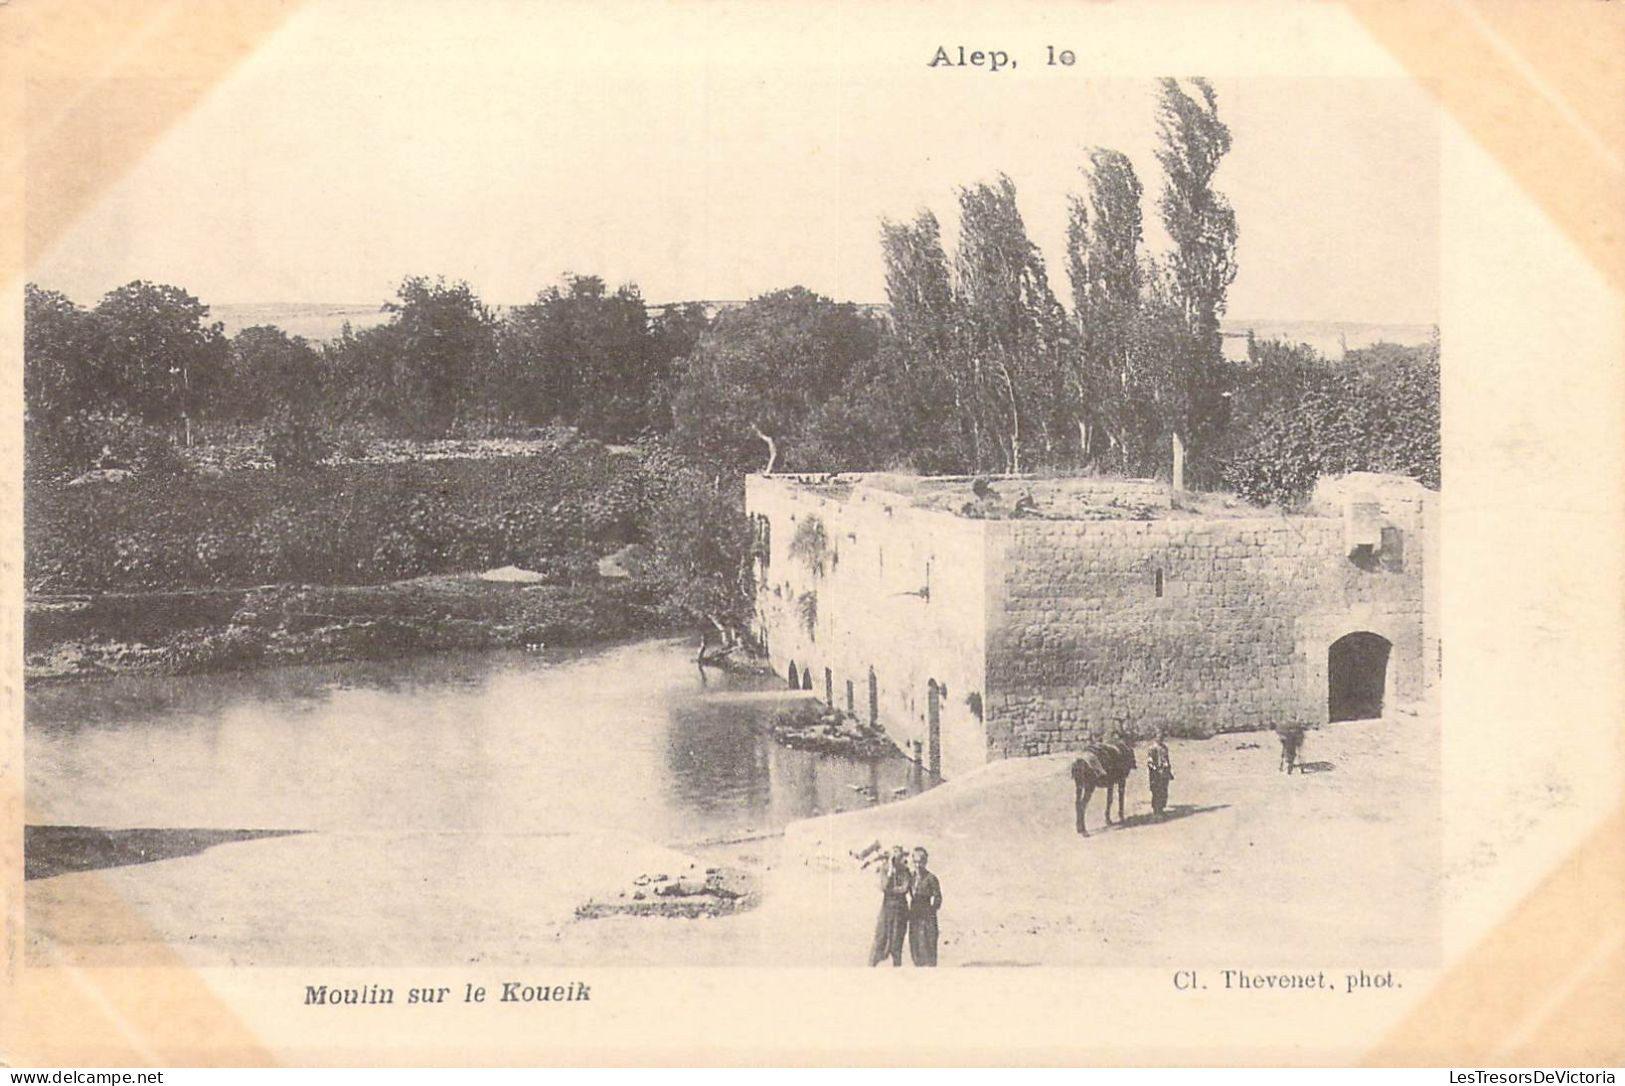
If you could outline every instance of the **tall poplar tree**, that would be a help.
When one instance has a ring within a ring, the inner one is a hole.
[[[1236,219],[1227,199],[1212,187],[1213,175],[1232,144],[1229,129],[1218,117],[1216,97],[1209,82],[1200,78],[1189,81],[1199,96],[1194,98],[1173,79],[1161,79],[1158,112],[1159,148],[1156,154],[1166,177],[1158,207],[1175,249],[1170,256],[1171,283],[1193,335],[1217,352],[1219,319],[1224,313],[1226,291],[1236,275]]]
[[[875,374],[867,394],[886,398],[883,410],[896,447],[888,451],[895,458],[963,470],[976,464],[975,394],[955,347],[956,311],[951,274],[937,218],[930,210],[921,210],[912,223],[881,222],[881,239],[890,319],[886,339],[876,361],[881,372]]]
[[[1141,284],[1140,247],[1142,239],[1141,186],[1128,156],[1109,148],[1092,148],[1089,153],[1089,165],[1082,171],[1087,180],[1087,196],[1071,195],[1066,245],[1075,316],[1079,331],[1078,347],[1072,354],[1070,393],[1079,435],[1080,453],[1086,456],[1108,445],[1123,446],[1130,328],[1140,304]]]
[[[1029,239],[1017,206],[1015,184],[1002,173],[997,180],[960,190],[960,237],[955,260],[956,346],[980,409],[973,414],[980,464],[990,440],[999,451],[1005,471],[1020,472],[1030,447],[1053,453],[1055,413],[1063,377],[1061,359],[1066,340],[1064,312],[1051,292],[1042,255]]]
[[[1216,96],[1208,81],[1193,78],[1194,97],[1171,78],[1160,81],[1158,124],[1161,146],[1156,154],[1166,177],[1158,208],[1175,247],[1167,259],[1169,294],[1184,317],[1184,334],[1174,359],[1180,387],[1174,435],[1190,450],[1194,478],[1212,482],[1218,467],[1209,453],[1227,425],[1226,368],[1222,357],[1219,321],[1225,311],[1226,291],[1236,275],[1237,226],[1234,213],[1225,197],[1213,188],[1213,176],[1232,143],[1229,130],[1218,117]]]

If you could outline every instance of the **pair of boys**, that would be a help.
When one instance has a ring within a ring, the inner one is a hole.
[[[894,966],[901,966],[903,944],[906,938],[914,966],[937,966],[938,923],[936,918],[942,902],[940,883],[935,874],[928,869],[927,849],[916,847],[907,861],[902,846],[896,846],[881,866],[882,907],[870,956],[871,967],[890,957]]]

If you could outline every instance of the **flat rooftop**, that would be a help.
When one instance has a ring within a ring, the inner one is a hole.
[[[862,490],[879,492],[917,508],[941,511],[972,519],[1027,519],[1069,521],[1153,520],[1184,518],[1246,519],[1282,513],[1249,504],[1234,495],[1216,492],[1183,492],[1173,504],[1169,484],[1155,480],[1105,476],[1050,477],[1028,476],[924,476],[893,473],[843,473],[835,474],[778,474],[769,477],[839,501]]]

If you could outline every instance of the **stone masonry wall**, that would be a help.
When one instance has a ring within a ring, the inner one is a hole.
[[[1440,654],[1434,614],[1435,497],[1408,480],[1362,475],[1327,482],[1306,516],[1245,518],[1170,516],[1151,520],[979,520],[915,504],[883,477],[842,483],[756,475],[747,481],[747,506],[766,538],[757,573],[756,627],[780,676],[812,674],[812,693],[868,717],[873,674],[876,715],[900,748],[930,764],[928,710],[932,686],[939,690],[939,760],[950,778],[995,758],[1074,749],[1116,727],[1143,738],[1160,726],[1173,735],[1197,736],[1328,719],[1329,649],[1351,632],[1373,632],[1391,643],[1382,704],[1421,701],[1434,687]],[[797,533],[811,518],[822,526],[827,549],[816,562],[789,553]]]
[[[747,511],[766,526],[765,562],[758,560],[755,624],[776,673],[787,678],[790,667],[812,674],[811,691],[845,709],[850,682],[853,711],[867,720],[871,673],[878,719],[899,748],[930,767],[928,710],[932,683],[939,689],[939,771],[948,778],[984,764],[988,755],[980,711],[986,670],[985,522],[967,520],[947,512],[916,508],[893,493],[861,485],[805,484],[790,476],[753,476],[747,479]],[[822,526],[828,550],[817,564],[789,553],[798,530],[812,518]],[[815,618],[809,629],[802,599],[811,597]]]
[[[1203,736],[1290,721],[1323,722],[1327,719],[1327,652],[1333,640],[1363,629],[1392,642],[1386,701],[1419,699],[1423,692],[1423,547],[1415,536],[1422,525],[1420,503],[1382,509],[1391,532],[1387,554],[1349,557],[1347,521],[1337,516],[1242,519],[1176,519],[1142,522],[1000,521],[989,536],[988,745],[993,758],[1074,749],[1116,725],[1141,738],[1161,725],[1173,735]]]

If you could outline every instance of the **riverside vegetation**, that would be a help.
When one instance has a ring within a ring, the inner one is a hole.
[[[712,487],[655,446],[611,451],[599,443],[562,434],[521,455],[383,463],[326,463],[301,469],[171,470],[106,481],[33,480],[27,494],[26,574],[30,597],[25,623],[29,676],[39,679],[129,671],[191,672],[264,663],[307,662],[454,649],[583,644],[690,629],[707,615],[706,596],[727,602],[689,554],[695,546],[728,547],[726,520],[706,525],[700,539],[660,533],[660,526],[687,520],[699,491]],[[651,556],[627,577],[605,578],[598,561],[635,545]],[[531,574],[514,580],[484,580],[474,572],[514,566]]]
[[[523,305],[493,309],[465,281],[407,275],[377,325],[317,344],[264,324],[227,336],[204,302],[177,286],[136,281],[87,307],[31,283],[25,293],[25,564],[29,674],[40,678],[130,669],[180,670],[445,648],[590,641],[676,629],[704,629],[726,651],[743,642],[751,611],[754,536],[742,510],[743,473],[760,470],[1109,473],[1168,478],[1172,443],[1185,447],[1185,484],[1288,507],[1305,499],[1320,474],[1361,470],[1399,472],[1439,486],[1439,344],[1377,345],[1330,361],[1303,344],[1251,341],[1245,362],[1225,359],[1218,326],[1236,269],[1237,219],[1212,178],[1231,141],[1206,81],[1161,81],[1156,116],[1162,187],[1153,200],[1172,248],[1148,253],[1142,230],[1143,188],[1128,157],[1108,147],[1088,150],[1067,209],[1068,307],[1052,288],[1042,254],[1027,236],[1013,180],[1003,175],[959,190],[957,247],[948,253],[934,212],[880,226],[888,306],[841,304],[797,285],[733,306],[647,305],[636,286],[571,275]],[[643,556],[628,576],[600,577],[599,560],[635,545]],[[490,583],[472,575],[506,565],[533,572],[532,584]]]

